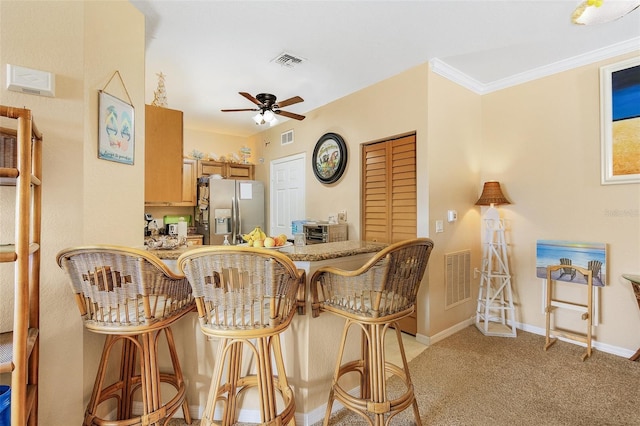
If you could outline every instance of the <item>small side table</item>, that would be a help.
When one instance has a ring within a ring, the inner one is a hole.
[[[623,277],[631,282],[636,299],[640,310],[640,275],[627,274],[623,274]],[[638,361],[640,358],[640,349],[630,358],[628,358],[632,361]]]

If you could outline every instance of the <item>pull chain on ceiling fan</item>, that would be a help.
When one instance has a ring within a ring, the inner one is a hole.
[[[222,112],[258,111],[260,111],[253,118],[257,125],[269,123],[273,125],[277,123],[275,115],[279,115],[298,120],[303,120],[305,116],[294,113],[281,110],[281,108],[305,101],[301,97],[295,96],[278,103],[275,95],[267,93],[261,93],[255,96],[255,97],[246,92],[239,92],[239,94],[255,104],[259,108],[227,109],[221,109]]]

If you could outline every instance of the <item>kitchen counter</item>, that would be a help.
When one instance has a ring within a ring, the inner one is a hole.
[[[329,266],[352,270],[359,268],[368,261],[378,252],[385,248],[387,244],[353,240],[347,241],[315,244],[298,247],[290,246],[278,249],[291,259],[296,267],[305,271],[307,280],[303,293],[304,307],[294,317],[291,325],[281,335],[282,348],[287,374],[294,391],[296,403],[296,416],[299,424],[311,424],[320,421],[325,409],[344,325],[344,320],[338,316],[325,313],[316,318],[311,317],[311,309],[310,278],[317,269],[324,266]],[[187,320],[173,325],[176,344],[179,348],[187,348],[183,364],[184,376],[192,378],[188,393],[191,401],[197,401],[202,398],[198,390],[209,386],[211,372],[209,368],[209,358],[203,370],[203,359],[215,352],[202,333],[193,331],[199,327],[196,314]],[[170,250],[149,250],[177,273],[177,258],[185,252],[202,246],[193,246]],[[355,335],[345,348],[345,356],[354,360],[360,350],[360,338]],[[355,374],[345,382],[347,387],[355,389],[360,385]]]
[[[286,255],[293,261],[310,262],[315,262],[368,253],[375,253],[385,248],[388,244],[373,242],[354,240],[348,241],[313,244],[302,246],[292,246],[281,248],[280,252]]]
[[[353,240],[348,241],[325,243],[302,246],[294,246],[284,247],[278,250],[294,261],[309,262],[314,262],[339,258],[369,253],[374,253],[379,251],[386,247],[386,244],[373,242]],[[163,260],[177,260],[179,256],[185,252],[202,246],[190,246],[167,250],[147,250],[152,254]]]

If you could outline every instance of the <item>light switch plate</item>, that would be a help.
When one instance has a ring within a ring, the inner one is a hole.
[[[444,228],[443,221],[441,220],[436,220],[435,223],[435,231],[436,233],[440,233],[444,232]]]

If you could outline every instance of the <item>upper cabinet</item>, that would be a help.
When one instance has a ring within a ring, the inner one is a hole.
[[[196,160],[185,158],[183,161],[183,169],[182,192],[182,201],[181,205],[186,206],[196,206],[196,199],[197,175]]]
[[[158,205],[183,205],[183,115],[181,111],[149,105],[145,105],[145,205],[149,206]]]
[[[250,164],[228,163],[209,160],[198,160],[198,177],[218,174],[224,178],[230,179],[247,180],[253,180],[255,175],[254,165]]]

